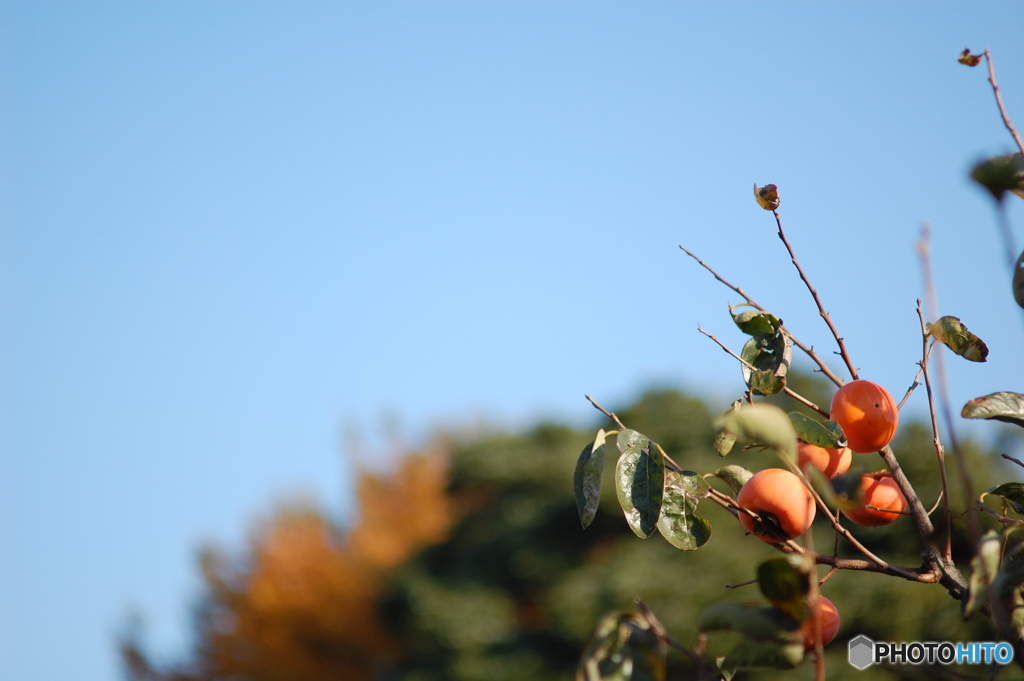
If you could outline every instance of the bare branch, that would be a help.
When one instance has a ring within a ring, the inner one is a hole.
[[[743,359],[714,336],[706,331],[698,324],[698,331],[712,340],[721,348],[750,370],[755,371],[758,370]],[[800,395],[788,387],[784,387],[782,392],[827,418],[829,417],[829,413],[825,411],[806,398]],[[748,399],[748,403],[753,401]]]
[[[952,528],[951,511],[949,501],[947,475],[945,464],[945,452],[942,445],[935,411],[933,395],[928,367],[928,359],[934,340],[929,344],[930,335],[927,330],[921,306],[921,300],[918,299],[916,308],[919,319],[922,336],[922,360],[919,365],[924,377],[928,400],[934,447],[936,452],[942,488],[942,496],[944,500],[944,517],[946,525],[946,536],[944,558],[945,562],[951,562],[951,538]]]
[[[773,210],[778,229],[778,235],[786,247],[792,262],[813,298],[820,315],[826,323],[834,337],[839,347],[841,355],[853,379],[858,380],[858,373],[850,357],[843,340],[831,320],[829,313],[825,310],[817,292],[810,282],[799,263],[791,246],[785,236],[778,210]]]
[[[968,516],[971,545],[977,547],[981,534],[976,510],[973,502],[975,498],[972,481],[959,445],[950,408],[944,365],[944,353],[938,352],[936,358],[936,366],[940,406],[956,462],[964,497],[964,503]],[[938,320],[938,308],[929,259],[929,247],[930,227],[923,225],[921,238],[918,242],[918,251],[921,263],[929,317]]]
[[[590,401],[592,405],[615,423],[620,429],[625,430],[626,428],[615,414],[609,412],[602,407],[589,395],[584,396]]]
[[[1001,457],[1014,463],[1019,466],[1024,467],[1024,463],[1019,460],[1004,453]]]
[[[819,367],[819,371],[833,382],[836,386],[841,387],[845,382],[835,374],[816,353],[812,346],[808,346],[802,342],[785,327],[781,328],[799,349],[803,352]],[[710,273],[720,282],[744,298],[745,301],[755,308],[763,312],[767,311],[740,288],[732,284],[723,278],[713,269],[691,251],[680,245],[680,249],[682,250]]]
[[[1016,143],[1021,153],[1024,154],[1024,142],[1014,127],[1010,120],[1003,103],[999,87],[996,81],[994,66],[989,49],[986,48],[984,54],[987,64],[989,76],[988,79],[991,85],[999,111],[1005,126],[1008,130]]]

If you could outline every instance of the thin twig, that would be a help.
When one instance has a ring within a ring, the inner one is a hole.
[[[1014,463],[1019,466],[1024,467],[1024,462],[1021,461],[1004,453],[1005,454],[1001,454],[1001,457]]]
[[[813,647],[815,655],[815,681],[826,681],[826,675],[821,628],[821,620],[817,605],[820,596],[816,563],[811,562],[811,571],[815,579],[810,580],[808,597],[811,605],[810,611],[810,618]],[[809,527],[803,536],[806,550],[812,555],[816,553],[813,536],[813,527]]]
[[[609,412],[602,407],[589,395],[584,396],[590,401],[592,405],[619,426],[620,430],[625,430],[626,428],[615,414]]]
[[[994,66],[989,49],[987,47],[984,53],[986,59],[989,75],[989,79],[996,101],[1001,116],[1006,127],[1016,143],[1022,154],[1024,154],[1024,142],[1014,127],[1010,120],[1003,103],[999,87],[996,81]]]
[[[778,235],[786,247],[792,262],[813,298],[820,315],[826,323],[834,337],[839,347],[841,356],[854,380],[858,380],[858,373],[850,357],[843,340],[831,320],[829,314],[825,309],[816,291],[805,274],[795,255],[793,249],[785,236],[778,210],[773,210],[778,228]]]
[[[793,473],[797,475],[811,495],[816,505],[828,518],[833,530],[841,535],[856,549],[863,555],[883,568],[888,567],[888,563],[873,553],[862,544],[844,527],[840,523],[837,517],[833,516],[821,497],[809,482],[801,469],[793,463],[786,462]]]
[[[757,371],[756,367],[754,367],[711,334],[707,332],[698,324],[698,331],[712,340],[722,349],[729,354],[746,367],[752,371]],[[783,392],[797,401],[827,418],[829,417],[829,413],[822,409],[806,398],[798,394],[787,386],[783,388]],[[753,402],[749,398],[747,402]]]
[[[897,411],[901,410],[904,405],[916,388],[920,386],[919,380],[923,373],[923,368],[919,367],[911,385],[897,407]],[[928,346],[927,354],[925,359],[929,358],[931,351],[931,346]]]
[[[757,579],[753,579],[748,581],[735,584],[728,583],[724,585],[724,588],[729,589],[734,589],[753,584],[757,583],[758,581]]]
[[[919,365],[924,377],[933,435],[933,444],[936,452],[944,502],[944,516],[946,529],[944,561],[948,562],[952,561],[951,552],[951,542],[952,524],[948,490],[947,474],[945,464],[945,452],[942,444],[934,405],[934,401],[928,365],[930,350],[935,341],[931,339],[926,327],[920,301],[918,298],[916,309],[919,319],[922,336],[922,360]]]
[[[836,386],[841,387],[845,382],[835,374],[817,354],[812,347],[803,343],[784,326],[779,327],[793,342],[803,352],[819,367],[819,371],[833,382]],[[745,301],[755,308],[763,312],[768,311],[756,302],[743,290],[724,279],[711,267],[692,252],[680,245],[680,249],[682,250],[716,278],[721,283],[743,297]]]
[[[978,508],[990,514],[994,517],[1001,523],[1005,525],[1010,525],[1019,526],[1024,525],[1024,520],[1014,519],[1008,517],[997,513],[980,502],[977,502]]]
[[[974,494],[972,481],[959,445],[949,405],[949,399],[944,364],[944,353],[938,352],[936,358],[936,367],[938,383],[939,402],[955,459],[964,497],[964,506],[968,511],[968,521],[971,545],[977,547],[981,535],[977,514],[973,507]],[[937,297],[932,277],[929,255],[930,228],[927,224],[922,227],[922,235],[918,243],[918,251],[921,261],[929,318],[938,319]]]

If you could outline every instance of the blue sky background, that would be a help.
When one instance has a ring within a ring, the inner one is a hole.
[[[194,552],[206,540],[240,547],[253,521],[289,495],[310,494],[342,517],[351,513],[351,470],[342,445],[358,431],[369,462],[395,431],[414,444],[436,427],[495,423],[514,428],[544,415],[591,423],[585,391],[612,407],[652,384],[682,384],[726,402],[742,389],[739,368],[695,329],[698,322],[738,350],[743,340],[726,315],[726,302],[740,302],[676,248],[684,243],[778,314],[799,337],[831,352],[830,338],[750,189],[754,182],[779,184],[786,231],[864,374],[900,396],[911,382],[921,347],[913,301],[923,292],[914,244],[923,220],[931,224],[941,312],[959,315],[992,349],[988,364],[949,363],[954,405],[995,390],[1024,390],[1024,320],[1012,302],[991,200],[965,178],[975,159],[1012,150],[983,71],[955,62],[962,48],[992,48],[1006,105],[1024,127],[1024,5],[1017,3],[687,3],[2,3],[0,15],[0,679],[105,681],[119,677],[113,636],[132,609],[144,614],[153,648],[168,656],[188,645],[188,607],[199,591]],[[1024,246],[1024,202],[1012,199],[1010,217],[1018,244]],[[919,393],[906,408],[920,414],[926,405]],[[994,430],[964,426],[981,438]]]

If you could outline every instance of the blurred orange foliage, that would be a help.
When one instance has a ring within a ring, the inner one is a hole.
[[[156,668],[131,638],[122,643],[123,655],[132,681],[243,678],[258,681],[305,681],[370,680],[401,653],[401,643],[381,624],[376,604],[388,574],[426,546],[444,541],[454,520],[452,506],[446,493],[448,456],[439,445],[420,455],[403,457],[396,470],[387,474],[360,473],[358,483],[358,520],[349,532],[340,532],[322,512],[305,503],[281,508],[252,539],[247,555],[232,560],[214,549],[204,550],[201,560],[207,593],[198,613],[198,640],[194,659],[184,667],[163,671]]]

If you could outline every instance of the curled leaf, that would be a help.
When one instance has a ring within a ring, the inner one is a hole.
[[[782,324],[781,320],[771,313],[755,309],[745,311],[738,313],[733,312],[736,308],[751,305],[748,303],[742,303],[735,306],[730,306],[730,312],[734,322],[741,331],[749,336],[769,335],[777,333]]]
[[[997,496],[1003,499],[1018,514],[1024,515],[1024,484],[1015,482],[1010,482],[994,487],[980,495],[979,501],[984,502],[985,496]]]
[[[713,475],[724,481],[734,493],[738,493],[744,484],[753,476],[752,472],[738,465],[726,465],[715,471]]]
[[[765,210],[773,211],[779,207],[780,203],[780,199],[778,193],[777,186],[773,184],[768,184],[763,187],[759,187],[755,182],[754,187],[754,194],[758,204]]]
[[[994,157],[980,162],[973,167],[970,174],[971,178],[990,192],[998,202],[1002,202],[1007,191],[1015,193],[1024,191],[1024,155],[1018,153]]]
[[[792,360],[792,347],[786,335],[780,332],[775,334],[754,336],[745,343],[739,356],[747,363],[740,366],[746,385],[760,394],[776,394],[785,388],[788,369]]]
[[[1011,392],[999,392],[973,399],[966,403],[961,412],[961,417],[969,419],[991,419],[1009,423],[1024,427],[1024,395]]]
[[[927,330],[934,338],[945,345],[957,354],[970,361],[979,362],[985,362],[989,352],[987,346],[982,339],[969,331],[959,318],[947,315],[928,325]]]
[[[714,420],[713,425],[717,430],[724,431],[743,439],[774,448],[784,461],[795,463],[797,454],[797,440],[795,431],[789,418],[783,410],[776,406],[764,403],[756,403],[737,410],[728,412]]]
[[[601,480],[605,462],[605,432],[602,428],[597,434],[594,441],[586,446],[578,460],[574,475],[574,489],[577,506],[583,528],[585,529],[593,522],[600,500],[600,492]]]
[[[965,48],[958,58],[959,63],[963,64],[970,67],[974,67],[980,64],[982,57],[981,55],[973,55],[969,48]]]

